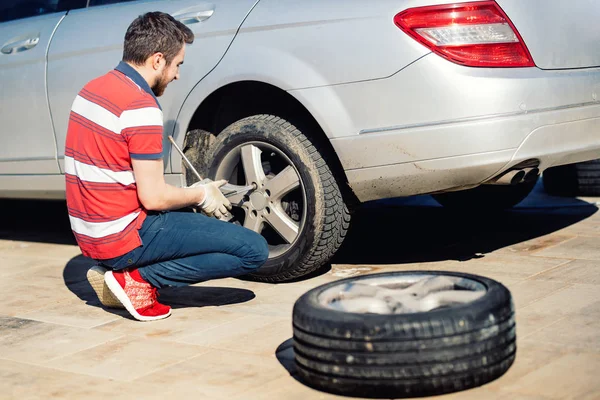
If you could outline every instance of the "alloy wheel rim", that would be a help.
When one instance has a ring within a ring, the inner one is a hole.
[[[269,258],[280,256],[289,250],[298,240],[306,220],[306,192],[301,176],[289,157],[282,151],[272,144],[260,141],[253,141],[241,144],[230,151],[223,157],[217,168],[215,179],[225,179],[236,185],[255,185],[254,189],[229,197],[233,210],[236,222],[264,236],[269,245]]]
[[[351,313],[396,314],[405,314],[419,312],[427,312],[443,308],[449,308],[468,304],[482,297],[488,291],[485,285],[472,279],[448,275],[436,275],[423,273],[393,276],[378,276],[346,281],[325,290],[318,295],[318,302],[322,307],[339,311]]]

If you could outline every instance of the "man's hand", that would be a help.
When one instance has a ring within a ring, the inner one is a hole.
[[[197,205],[209,216],[213,216],[219,219],[221,219],[232,207],[230,202],[222,193],[219,188],[227,183],[228,182],[225,180],[207,182],[203,181],[195,183],[190,187],[203,187],[205,195],[203,201]]]

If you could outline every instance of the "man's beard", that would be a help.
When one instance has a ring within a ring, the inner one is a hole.
[[[169,83],[166,76],[166,69],[161,76],[155,83],[151,88],[156,97],[160,97],[165,92],[166,88]]]

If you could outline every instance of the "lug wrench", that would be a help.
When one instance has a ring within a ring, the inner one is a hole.
[[[247,186],[233,185],[228,183],[220,187],[221,192],[223,193],[225,197],[230,197],[238,194],[247,192],[251,190],[256,189],[256,185],[245,185]],[[209,183],[213,181],[208,178],[204,179],[195,168],[193,165],[176,143],[171,135],[169,135],[168,138],[172,144],[181,156],[186,163],[190,169],[200,181],[204,183]],[[233,216],[229,211],[220,219],[227,221],[231,220]]]

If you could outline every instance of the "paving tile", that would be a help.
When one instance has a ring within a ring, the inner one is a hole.
[[[539,395],[532,395],[516,393],[508,392],[499,392],[498,395],[498,400],[551,400],[550,398]],[[457,400],[461,400],[463,399],[457,398]]]
[[[469,273],[483,275],[499,281],[503,283],[512,283],[524,279],[528,273],[518,273],[510,271],[505,267],[501,268],[502,262],[499,262],[495,254],[483,256],[481,259],[475,259],[464,261],[449,260],[432,262],[424,262],[405,264],[393,264],[372,266],[372,269],[367,265],[350,266],[344,265],[349,272],[342,270],[341,276],[338,279],[355,276],[396,271],[443,271]],[[500,257],[508,257],[512,259],[524,259],[522,257],[511,255],[500,255]],[[554,260],[549,263],[543,263],[542,269],[551,268],[547,265],[560,262]]]
[[[3,249],[3,254],[10,256],[20,256],[41,258],[48,259],[58,259],[67,261],[81,254],[81,251],[78,246],[72,245],[66,245],[50,243],[22,242],[16,242],[17,244],[7,249]]]
[[[130,381],[203,353],[209,350],[203,347],[151,339],[142,339],[135,337],[128,336],[118,338],[109,342],[67,356],[52,360],[43,365],[64,371],[89,375],[124,381]],[[109,333],[96,331],[88,331],[97,334],[109,335]]]
[[[0,250],[3,250],[3,255],[9,253],[5,250],[17,250],[23,248],[30,248],[32,243],[27,241],[11,240],[0,240]]]
[[[77,297],[63,285],[45,286],[38,286],[13,280],[13,277],[9,277],[3,280],[3,288],[0,292],[0,304],[2,304],[2,314],[13,316],[57,305],[64,301],[71,300]]]
[[[600,211],[592,214],[589,208],[536,209],[539,200],[520,212],[530,224],[540,224],[522,233],[523,224],[502,226],[503,239],[495,240],[491,229],[483,234],[493,243],[478,246],[464,245],[464,241],[478,239],[467,235],[447,243],[467,250],[482,246],[487,252],[467,260],[444,259],[443,254],[455,254],[440,248],[447,242],[442,237],[437,246],[442,259],[412,252],[413,258],[424,262],[374,265],[345,263],[333,265],[330,271],[319,276],[289,284],[269,284],[233,279],[211,281],[188,287],[164,290],[161,299],[174,307],[173,317],[147,324],[134,321],[122,311],[116,313],[97,307],[98,301],[85,279],[85,272],[94,261],[81,256],[77,246],[0,239],[0,278],[3,282],[0,301],[0,399],[95,398],[151,399],[167,397],[213,399],[341,399],[346,398],[315,391],[296,380],[292,343],[291,312],[295,299],[314,287],[348,277],[391,271],[424,270],[444,270],[479,274],[500,281],[510,289],[516,305],[518,350],[515,363],[504,376],[479,388],[431,398],[445,400],[494,399],[499,400],[600,399],[597,374],[600,354],[600,228]],[[567,217],[574,222],[558,231],[562,224],[544,225],[544,219]],[[535,237],[526,233],[544,232],[544,236]],[[407,258],[401,256],[392,260],[402,262]]]
[[[495,392],[498,393],[498,400],[551,400],[550,398],[539,395],[533,395],[523,394],[511,392],[499,391],[501,392]],[[462,399],[457,397],[457,400],[462,400]]]
[[[325,274],[309,280],[301,282],[300,285],[310,284],[314,287],[334,281],[351,277],[398,271],[440,271],[469,272],[472,260],[462,262],[454,260],[444,260],[432,262],[422,262],[403,264],[381,264],[377,265],[359,264],[333,264],[331,270]]]
[[[319,391],[311,388],[307,386],[290,376],[284,376],[264,383],[263,385],[255,387],[243,393],[232,397],[231,400],[283,400],[326,400],[361,399],[357,397],[347,397],[339,396]]]
[[[512,384],[506,385],[503,390],[529,395],[539,395],[554,399],[579,399],[585,396],[600,395],[600,379],[598,379],[598,370],[600,366],[600,354],[570,353],[562,356],[549,362],[538,369],[522,376]]]
[[[151,382],[160,385],[170,385],[170,395],[176,398],[203,398],[208,395],[222,399],[230,398],[235,395],[242,395],[246,400],[253,397],[247,397],[248,391],[254,388],[262,388],[269,383],[287,375],[286,371],[279,363],[274,355],[265,356],[218,350],[213,350],[140,378],[135,381],[140,383]]]
[[[566,259],[527,257],[518,254],[494,253],[480,258],[469,260],[465,262],[458,263],[462,270],[492,278],[494,280],[497,275],[500,280],[507,278],[511,280],[520,279],[525,279],[570,261]]]
[[[319,278],[318,285],[338,280],[352,277],[399,271],[405,272],[414,271],[446,271],[457,272],[464,266],[459,262],[452,260],[445,260],[447,261],[426,262],[403,264],[370,265],[360,264],[343,264],[333,265],[331,271]],[[311,279],[310,283],[313,283]]]
[[[575,238],[577,235],[573,234],[557,233],[543,236],[515,244],[499,250],[498,253],[509,253],[523,255],[529,255],[532,253],[540,251],[544,249],[550,248],[562,243],[565,243]]]
[[[480,257],[471,259],[466,261],[448,261],[432,263],[420,263],[403,265],[401,270],[436,270],[467,273],[484,276],[495,280],[507,286],[511,285],[545,271],[549,270],[569,261],[565,259],[528,257],[523,255],[508,253],[498,253],[494,252]]]
[[[500,391],[509,386],[519,386],[515,384],[524,376],[543,367],[549,363],[553,362],[563,356],[561,349],[556,347],[525,340],[518,336],[517,341],[517,353],[514,363],[504,375],[484,386],[490,390]]]
[[[226,309],[230,311],[249,314],[279,317],[291,317],[293,306],[297,299],[309,290],[318,285],[315,285],[309,282],[303,282],[298,284],[283,284],[271,287],[270,289],[257,293],[256,298],[249,302],[229,305]]]
[[[291,317],[285,318],[256,315],[249,315],[244,317],[198,333],[193,333],[187,336],[181,337],[178,342],[198,345],[227,350],[264,355],[273,355],[280,344],[292,337],[292,332]]]
[[[19,243],[18,242],[10,240],[0,240],[0,250],[1,250],[9,249],[15,246],[15,243]]]
[[[84,303],[79,300],[71,300],[30,312],[19,314],[16,317],[62,325],[83,328],[90,328],[108,323],[112,321],[121,320],[128,315],[126,311],[113,309],[105,309],[101,307],[89,305]]]
[[[519,309],[523,308],[533,303],[560,291],[572,286],[572,284],[560,282],[529,280],[525,280],[517,283],[509,285],[508,287],[511,292],[515,306]]]
[[[563,315],[559,315],[534,312],[536,311],[531,311],[526,308],[524,309],[520,309],[515,312],[516,316],[517,338],[525,338],[536,332],[541,330],[548,326],[552,325],[565,318]]]
[[[574,316],[568,316],[558,321],[543,328],[527,337],[527,339],[537,341],[541,343],[551,343],[559,345],[565,350],[574,348],[582,350],[589,349],[600,353],[600,321],[597,316],[600,315],[600,313],[596,313],[596,317],[589,317],[580,315]]]
[[[565,316],[573,315],[596,316],[600,317],[600,292],[597,285],[573,284],[544,297],[526,306],[529,311],[536,312],[542,314],[551,314]]]
[[[0,318],[0,358],[17,361],[39,364],[105,343],[116,338],[112,335],[105,332],[94,332],[89,330],[51,324],[37,321],[10,317],[8,318]]]
[[[86,274],[88,267],[78,272],[76,278],[72,276],[72,265],[76,265],[70,261],[51,259],[26,257],[24,258],[19,258],[19,262],[24,262],[23,267],[17,270],[4,271],[4,277],[18,283],[26,283],[30,285],[56,288],[62,286],[86,281]],[[12,256],[5,259],[11,265]]]
[[[75,399],[98,400],[104,399],[129,400],[133,398],[149,400],[154,399],[163,399],[169,395],[170,387],[161,387],[148,382],[143,385],[132,386],[132,384],[101,378],[61,371],[45,367],[26,364],[14,361],[0,360],[0,399],[38,400],[53,399]]]
[[[600,400],[600,391],[596,391],[598,390],[580,396],[577,400]]]
[[[574,260],[557,268],[544,272],[531,279],[570,283],[594,284],[600,286],[600,261]]]
[[[425,397],[429,400],[479,400],[484,399],[499,400],[503,400],[506,398],[506,394],[493,390],[488,389],[489,384],[483,386],[457,392],[437,396]]]
[[[18,257],[14,256],[12,257],[5,255],[3,251],[0,255],[0,278],[5,278],[11,276],[20,276],[22,279],[27,276],[35,277],[35,271],[45,268],[55,263],[56,262],[43,259],[33,259],[30,257]],[[0,251],[2,251],[1,247]]]
[[[598,246],[598,239],[595,237],[585,237],[581,236],[574,239],[551,248],[540,251],[535,253],[534,256],[539,257],[549,257],[569,259],[600,260],[600,246]]]
[[[589,236],[597,237],[600,236],[600,216],[597,211],[593,216],[576,224],[571,225],[560,231],[560,233],[572,234],[576,235]]]
[[[171,317],[149,323],[140,323],[130,318],[121,318],[105,324],[97,326],[93,329],[109,332],[115,335],[128,335],[174,341],[179,341],[184,337],[206,331],[245,317],[244,314],[230,312],[223,310],[223,307],[188,307],[184,308],[173,309]]]
[[[381,266],[366,265],[344,264],[333,264],[331,270],[331,271],[324,275],[322,279],[325,280],[332,281],[352,277],[376,273],[383,272]],[[387,268],[394,268],[388,265]]]

